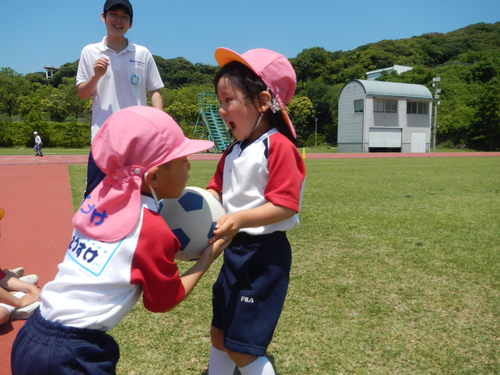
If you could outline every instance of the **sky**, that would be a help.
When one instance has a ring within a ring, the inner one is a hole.
[[[218,47],[227,47],[241,53],[251,48],[270,48],[290,58],[296,57],[305,48],[322,47],[329,51],[348,51],[363,45],[386,39],[392,40],[408,38],[432,32],[446,33],[478,22],[493,23],[500,21],[500,0],[422,0],[415,2],[402,1],[324,0],[131,0],[134,8],[133,26],[126,35],[133,42],[148,47],[152,53],[166,59],[183,57],[193,63],[216,64],[212,53]],[[19,73],[24,74],[43,71],[44,66],[58,66],[76,61],[85,45],[103,40],[106,29],[100,17],[104,0],[27,0],[23,1],[3,1],[0,17],[0,68],[10,68]]]

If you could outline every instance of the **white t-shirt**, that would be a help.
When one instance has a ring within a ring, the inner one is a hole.
[[[251,143],[236,142],[229,146],[218,163],[217,169],[206,189],[212,189],[222,194],[222,204],[228,214],[261,206],[267,202],[271,202],[276,205],[288,208],[297,212],[299,211],[305,176],[305,166],[302,158],[296,147],[282,134],[273,128]],[[253,235],[258,235],[272,233],[276,231],[287,231],[299,224],[299,215],[296,214],[290,218],[271,224],[259,227],[244,228],[240,231]]]
[[[84,47],[81,53],[78,69],[76,83],[78,85],[89,80],[94,74],[94,64],[100,57],[107,57],[109,61],[108,69],[98,82],[96,92],[93,97],[92,116],[92,138],[111,114],[126,107],[140,105],[147,105],[146,90],[151,91],[158,90],[164,86],[152,55],[146,47],[128,41],[128,47],[118,53],[106,46],[106,36],[101,42],[88,45]]]
[[[153,198],[142,196],[142,208],[141,215],[134,230],[120,241],[108,243],[100,242],[84,236],[75,229],[64,259],[58,266],[58,272],[54,280],[46,284],[42,289],[40,311],[44,318],[67,326],[107,331],[116,325],[130,310],[136,303],[142,292],[143,296],[143,303],[148,310],[155,312],[162,312],[171,309],[185,297],[185,293],[174,258],[180,247],[179,241],[156,210]]]

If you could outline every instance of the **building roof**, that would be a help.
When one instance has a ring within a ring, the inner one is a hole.
[[[396,64],[391,67],[384,68],[372,71],[367,72],[366,74],[369,75],[374,73],[378,73],[394,71],[394,70],[399,74],[413,69],[414,68],[410,66],[398,65]]]
[[[413,99],[419,99],[432,100],[432,95],[429,89],[423,85],[381,81],[369,80],[352,80],[359,82],[363,87],[366,94],[378,97],[401,97]]]

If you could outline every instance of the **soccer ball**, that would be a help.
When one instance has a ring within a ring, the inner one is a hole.
[[[225,212],[221,204],[211,193],[204,189],[196,187],[186,187],[180,197],[175,199],[163,199],[161,202],[160,214],[178,239],[181,245],[180,249],[177,253],[175,259],[184,261],[197,259],[202,251],[207,248],[209,239],[213,236],[213,231],[218,220]]]

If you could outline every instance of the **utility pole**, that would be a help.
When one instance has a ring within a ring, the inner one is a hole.
[[[315,118],[315,148],[317,145],[317,126],[318,118]]]
[[[440,99],[441,89],[438,87],[440,86],[441,78],[439,77],[434,77],[433,80],[432,86],[435,90],[434,97],[434,114],[432,134],[432,152],[435,152],[436,146],[436,135],[438,126],[437,121],[438,107],[440,104],[439,97]]]

